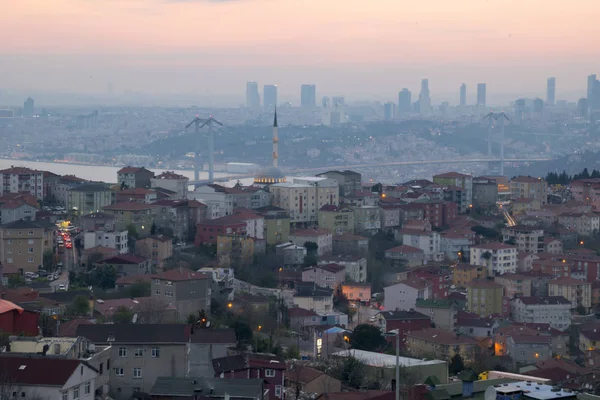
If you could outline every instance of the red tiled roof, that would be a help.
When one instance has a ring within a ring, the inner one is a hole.
[[[173,171],[168,171],[164,172],[155,177],[157,179],[184,179],[189,180],[188,178],[182,175],[177,174]]]
[[[294,308],[289,308],[287,312],[289,317],[291,318],[308,317],[318,316],[318,314],[311,310],[304,309],[299,307],[292,307]]]
[[[135,202],[120,202],[104,207],[103,210],[124,211],[139,211],[144,210],[153,209],[157,207],[156,205],[147,204]]]
[[[31,357],[0,357],[0,370],[4,373],[11,377],[11,383],[17,385],[54,386],[63,387],[74,373],[82,362],[78,360],[44,357],[35,358]]]
[[[351,234],[342,234],[340,235],[334,235],[333,237],[333,241],[361,241],[368,240],[368,238],[363,236]]]
[[[84,249],[83,252],[85,254],[92,254],[96,253],[107,254],[113,254],[119,251],[117,249],[101,246],[96,246],[92,248]]]
[[[91,320],[81,318],[78,318],[59,324],[59,336],[64,337],[75,337],[77,336],[76,332],[79,325],[88,325],[96,323]]]
[[[415,331],[406,333],[406,336],[412,338],[429,342],[433,342],[442,344],[447,345],[470,344],[477,344],[477,340],[468,336],[458,335],[455,333],[436,328],[427,328],[420,331]]]
[[[12,167],[2,170],[0,170],[0,174],[32,174],[43,173],[43,171],[40,171],[31,169],[24,167]]]
[[[286,373],[286,377],[292,382],[298,382],[304,384],[308,384],[325,373],[310,367],[303,366],[297,370],[294,370],[293,367],[288,369]]]
[[[122,168],[117,172],[118,174],[129,173],[136,173],[142,170],[146,170],[145,169],[144,167],[134,167],[128,166],[123,168]]]
[[[397,246],[390,249],[385,250],[385,252],[404,254],[425,253],[420,249],[412,246],[404,245],[399,245],[401,246]]]
[[[169,270],[161,273],[153,275],[152,278],[165,280],[176,281],[198,280],[201,279],[210,279],[209,275],[203,273],[193,272],[193,271],[180,268]]]
[[[146,258],[134,254],[128,253],[126,254],[122,254],[110,257],[102,260],[97,264],[115,264],[119,265],[124,264],[140,264],[146,261]]]
[[[152,276],[147,274],[137,274],[135,275],[129,275],[123,276],[116,280],[116,285],[131,285],[140,282],[145,282],[143,283],[151,282],[151,280]]]
[[[12,302],[7,300],[0,299],[0,314],[3,314],[9,312],[16,311],[20,314],[25,310]]]
[[[511,182],[528,183],[533,183],[540,182],[544,181],[540,178],[537,178],[529,176],[518,176],[512,179],[511,178]]]
[[[491,250],[512,249],[516,249],[516,247],[511,245],[509,245],[499,242],[488,242],[490,243],[485,243],[473,246],[470,247],[473,248],[488,250],[487,249]]]

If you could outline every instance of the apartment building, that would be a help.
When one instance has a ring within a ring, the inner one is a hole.
[[[440,234],[440,250],[444,255],[446,257],[452,260],[456,260],[460,261],[464,258],[468,259],[471,246],[475,244],[476,238],[475,232],[467,228],[446,230]]]
[[[424,280],[418,279],[407,279],[405,280],[384,288],[384,306],[385,310],[393,311],[396,310],[409,310],[415,308],[417,300],[422,299],[428,299],[432,297],[432,285]]]
[[[453,270],[452,279],[453,284],[459,287],[464,287],[472,281],[484,279],[488,277],[487,272],[487,268],[483,266],[478,265],[462,264],[458,264],[451,269]]]
[[[550,296],[546,297],[530,296],[524,296],[515,298],[511,300],[511,315],[514,321],[526,323],[539,323],[548,324],[553,328],[563,331],[571,325],[571,302],[562,296]]]
[[[0,170],[0,195],[4,195],[10,193],[28,193],[40,200],[44,199],[44,173],[45,172],[22,167],[16,167],[12,166],[11,168]]]
[[[361,256],[348,254],[339,254],[335,255],[331,255],[320,257],[319,264],[335,263],[344,266],[346,276],[354,282],[367,282],[367,259]]]
[[[192,218],[188,200],[160,200],[153,203],[153,205],[157,206],[154,222],[157,228],[160,228],[168,232],[181,241],[186,241],[195,230],[197,222]]]
[[[302,271],[302,282],[314,282],[317,286],[330,288],[331,289],[336,289],[345,281],[346,275],[344,266],[333,263],[326,264],[322,264],[315,266],[308,267]]]
[[[104,207],[103,211],[114,216],[115,218],[115,229],[119,231],[127,230],[131,227],[135,228],[136,232],[141,236],[150,235],[152,226],[154,222],[157,210],[157,206],[153,205],[134,202],[124,202],[122,203],[117,203]]]
[[[544,230],[541,228],[533,226],[519,225],[509,227],[502,228],[503,241],[506,243],[511,241],[517,247],[518,251],[525,251],[531,253],[539,253],[544,251]]]
[[[182,175],[177,174],[172,171],[166,171],[150,179],[150,187],[154,189],[159,188],[165,189],[171,191],[175,193],[173,197],[175,199],[182,200],[187,199],[188,189],[188,185],[189,179]]]
[[[425,263],[427,259],[425,255],[424,251],[419,248],[406,245],[401,245],[385,250],[384,257],[389,260],[394,264],[398,266],[404,265],[410,267],[416,267],[421,266]]]
[[[411,354],[416,357],[432,357],[449,361],[456,354],[460,354],[465,362],[470,362],[475,357],[478,347],[478,342],[474,338],[462,335],[436,328],[425,329],[406,333],[406,341],[407,347]]]
[[[477,314],[481,317],[486,317],[497,314],[508,313],[509,310],[505,303],[503,296],[503,287],[500,285],[490,280],[474,280],[466,285],[467,291],[467,307],[469,311]]]
[[[117,177],[118,183],[123,189],[128,188],[151,188],[151,181],[155,176],[155,174],[143,167],[132,167],[128,166],[121,169],[117,172]]]
[[[454,301],[449,299],[420,299],[416,301],[415,310],[418,312],[428,316],[436,327],[448,331],[453,331],[456,329],[458,314],[458,307]]]
[[[90,214],[84,215],[80,218],[82,231],[87,232],[102,231],[109,232],[114,231],[115,227],[115,216],[111,214],[100,212],[95,212]]]
[[[22,220],[27,221],[35,221],[38,209],[35,207],[22,201],[9,201],[5,202],[0,202],[0,224],[5,224],[13,222]]]
[[[115,202],[115,193],[107,184],[93,183],[83,183],[70,188],[67,192],[66,209],[78,216],[82,216],[88,214],[95,213],[112,204]]]
[[[151,295],[177,309],[178,320],[182,321],[186,321],[189,315],[198,315],[198,312],[203,310],[207,315],[210,314],[211,296],[211,288],[212,276],[206,274],[194,272],[182,268],[178,268],[153,275],[151,286]]]
[[[335,180],[329,178],[315,177],[295,177],[291,182],[279,183],[271,185],[269,189],[272,194],[272,205],[282,208],[288,211],[290,215],[290,222],[294,224],[305,224],[303,225],[318,223],[318,212],[323,206],[328,205],[339,206],[339,189]]]
[[[249,236],[232,234],[219,234],[217,237],[217,258],[218,266],[222,268],[236,268],[241,266],[248,265],[252,263],[255,251],[255,239]]]
[[[497,242],[488,243],[472,246],[470,249],[470,264],[473,265],[485,266],[488,270],[488,276],[493,277],[493,276],[516,272],[517,262],[517,247]]]
[[[473,204],[473,176],[454,172],[445,173],[433,176],[433,183],[445,186],[454,186],[462,189],[461,196],[456,202],[458,205],[460,213],[465,213]]]
[[[485,177],[473,177],[473,207],[476,208],[488,209],[492,207],[495,207],[498,200],[498,185],[495,178]]]
[[[293,304],[297,307],[313,311],[317,313],[329,312],[333,310],[333,290],[327,288],[319,287],[314,283],[303,283],[297,284],[295,293],[293,299]]]
[[[197,225],[196,233],[194,243],[195,246],[199,246],[203,244],[217,244],[217,239],[219,235],[237,235],[246,236],[246,232],[247,226],[246,222],[234,215],[228,215],[216,219],[203,221]]]
[[[579,236],[591,236],[600,232],[600,215],[593,213],[564,212],[563,212],[558,217],[558,223],[568,229],[575,230]]]
[[[355,229],[354,222],[354,211],[351,207],[345,206],[325,205],[318,210],[318,224],[319,228],[327,230],[336,235],[347,234],[345,233],[353,234]]]
[[[278,207],[272,206],[266,206],[253,210],[263,216],[264,220],[264,230],[265,228],[264,237],[268,245],[274,245],[286,242],[289,240],[290,226],[290,220],[288,211]]]
[[[551,238],[544,238],[544,251],[545,253],[556,254],[562,254],[563,252],[563,243],[559,239]]]
[[[333,247],[333,254],[342,254],[357,255],[364,256],[368,254],[369,246],[369,239],[363,236],[357,235],[343,234],[345,235],[334,235],[332,239]]]
[[[441,238],[439,233],[434,231],[427,231],[405,228],[399,231],[399,235],[401,235],[403,244],[409,246],[421,249],[424,253],[428,260],[439,261],[443,260],[443,254],[440,250],[441,242]]]
[[[571,193],[575,201],[582,202],[588,204],[592,206],[594,210],[600,210],[600,178],[591,178],[589,179],[581,179],[571,182]]]
[[[361,235],[371,236],[374,235],[381,230],[380,212],[378,206],[361,206],[357,207],[353,207],[354,213],[354,232]]]
[[[53,239],[54,225],[44,221],[32,222],[28,221],[17,221],[0,226],[0,247],[1,263],[5,265],[11,265],[26,272],[32,272],[37,273],[39,268],[43,266],[44,254],[45,251],[51,251],[53,247]]]
[[[129,252],[128,241],[128,230],[118,231],[105,231],[97,230],[99,231],[85,232],[83,237],[84,249],[89,249],[100,246],[115,249],[120,254],[125,254]]]
[[[561,296],[567,299],[571,304],[571,309],[575,309],[582,306],[585,310],[589,310],[591,306],[591,283],[583,280],[580,280],[569,277],[562,277],[549,282],[548,287],[548,296]]]
[[[547,336],[529,335],[522,335],[514,334],[506,338],[506,353],[512,360],[513,368],[517,368],[521,366],[528,365],[548,360],[553,358],[551,342],[551,338]]]
[[[215,219],[229,215],[233,212],[234,206],[233,196],[232,193],[233,189],[216,184],[209,184],[196,187],[194,191],[188,193],[188,197],[200,201],[214,208],[219,212],[214,217]]]
[[[375,324],[379,327],[381,331],[385,333],[397,330],[400,337],[399,339],[400,345],[403,349],[405,347],[406,339],[406,335],[408,332],[415,331],[431,327],[431,320],[429,316],[414,310],[400,310],[396,311],[382,311],[375,316],[376,318]],[[396,340],[390,340],[391,343],[395,348]]]
[[[153,235],[148,237],[137,240],[135,244],[135,253],[140,256],[148,259],[153,270],[160,271],[163,269],[167,260],[173,256],[173,242],[171,238],[161,235]]]
[[[233,204],[234,208],[242,208],[254,210],[264,207],[269,206],[271,202],[271,194],[265,188],[254,186],[245,187],[240,185],[236,185],[231,192],[233,200]]]
[[[533,278],[529,276],[523,275],[516,273],[509,273],[501,275],[494,277],[494,282],[500,284],[504,289],[504,296],[509,298],[520,297],[524,296],[528,297],[532,295],[532,284]]]
[[[518,199],[530,199],[538,201],[542,205],[547,203],[548,187],[547,182],[542,178],[536,178],[528,176],[519,176],[511,179],[510,184],[511,197],[513,200]]]
[[[77,327],[76,335],[87,339],[95,345],[111,346],[110,366],[105,368],[110,375],[109,386],[110,397],[120,400],[130,399],[134,392],[149,392],[158,377],[166,376],[175,377],[183,377],[187,373],[188,361],[188,344],[190,336],[190,326],[186,324],[82,324]]]
[[[297,229],[290,232],[289,237],[289,241],[299,246],[304,246],[308,242],[312,242],[317,244],[317,256],[323,256],[331,254],[332,250],[332,235],[330,232],[323,229]]]
[[[356,172],[348,170],[343,171],[328,171],[324,173],[318,174],[317,173],[317,177],[323,177],[335,180],[337,182],[339,189],[339,197],[348,197],[362,190],[362,175]]]

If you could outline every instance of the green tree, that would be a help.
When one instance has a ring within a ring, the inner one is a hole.
[[[380,330],[375,326],[367,324],[361,324],[356,327],[353,332],[350,340],[351,348],[360,350],[373,351],[380,351],[387,347],[387,343]]]
[[[90,269],[93,265],[94,264],[103,260],[104,258],[104,256],[99,252],[94,252],[88,256],[88,260],[87,264]]]
[[[114,288],[117,279],[117,275],[115,267],[111,265],[107,265],[109,266],[104,266],[100,268],[96,268],[94,272],[93,277],[94,284],[89,284],[93,286],[95,285],[99,286],[103,289],[110,289]]]
[[[285,353],[285,358],[288,359],[300,359],[300,354],[298,349],[295,345],[290,345]]]
[[[238,320],[232,323],[229,327],[234,329],[239,348],[243,348],[247,344],[252,341],[253,336],[253,332],[249,324],[243,321]]]
[[[450,374],[455,375],[459,373],[465,369],[465,366],[464,361],[460,353],[455,353],[455,355],[451,358],[449,366],[448,366]]]
[[[54,252],[51,250],[45,250],[43,254],[43,259],[42,264],[43,262],[43,268],[48,271],[52,271],[54,268]]]
[[[150,282],[146,282],[138,281],[130,286],[129,288],[129,292],[130,296],[135,298],[140,297],[150,297],[151,295],[151,286]]]
[[[365,369],[364,365],[360,361],[353,357],[345,358],[342,364],[342,368],[340,380],[345,384],[351,387],[356,388],[360,388],[363,382],[363,378],[365,375]]]
[[[124,306],[120,306],[115,312],[113,315],[113,323],[127,324],[132,322],[133,316],[133,312],[128,309],[128,308]]]
[[[25,284],[25,281],[23,277],[19,275],[10,275],[8,278],[8,286],[12,288],[21,286]]]
[[[74,299],[71,305],[71,309],[73,313],[73,314],[82,316],[87,315],[89,314],[90,310],[90,305],[88,297],[87,297],[83,295],[79,295],[74,298]]]
[[[153,222],[151,226],[151,230],[150,233],[151,235],[155,235],[156,233],[157,228],[155,223]]]

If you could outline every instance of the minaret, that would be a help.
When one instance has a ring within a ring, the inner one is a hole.
[[[276,110],[275,108],[273,127],[273,167],[276,168],[278,167],[278,130],[277,115]]]

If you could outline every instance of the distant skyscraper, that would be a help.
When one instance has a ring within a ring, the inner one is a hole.
[[[536,116],[540,116],[542,114],[544,105],[544,101],[540,98],[536,98],[533,103],[534,113]]]
[[[398,113],[408,113],[412,112],[412,106],[411,93],[407,88],[403,88],[402,91],[399,92],[398,97]]]
[[[331,100],[333,109],[334,108],[343,107],[345,104],[345,98],[342,96],[333,96]]]
[[[34,100],[30,97],[28,97],[24,103],[23,114],[24,117],[32,117],[34,114]]]
[[[478,83],[477,86],[477,105],[480,106],[485,106],[486,104],[486,84],[484,83]]]
[[[587,106],[592,110],[600,109],[600,81],[596,79],[596,74],[588,76],[587,93]]]
[[[322,99],[322,108],[329,108],[331,103],[330,100],[331,99],[327,96],[324,96]]]
[[[422,114],[429,114],[431,110],[431,100],[429,88],[428,83],[428,79],[423,79],[421,83],[421,90],[419,96],[419,112]]]
[[[316,86],[309,84],[305,84],[301,86],[301,107],[316,107]]]
[[[588,116],[588,112],[589,110],[587,98],[581,98],[578,102],[578,113],[580,117],[586,120],[587,120]]]
[[[247,82],[246,97],[246,106],[251,109],[260,109],[260,97],[258,89],[258,85],[257,82]]]
[[[388,102],[384,104],[384,119],[387,121],[394,119],[395,111],[395,103],[391,102]]]
[[[265,110],[269,110],[273,109],[277,106],[278,90],[277,85],[264,85],[263,92],[263,102]]]
[[[596,74],[593,74],[588,76],[587,85],[587,93],[588,105],[592,98],[593,98],[593,94],[595,86],[596,78]]]
[[[460,87],[460,105],[461,107],[465,107],[466,106],[467,92],[467,87],[465,83],[461,83],[463,84]]]
[[[555,77],[551,77],[547,79],[547,90],[546,103],[549,105],[554,105],[555,103],[556,82],[556,81]]]

